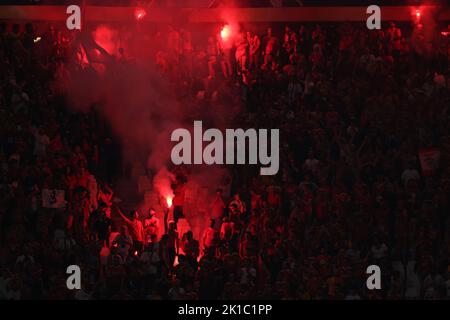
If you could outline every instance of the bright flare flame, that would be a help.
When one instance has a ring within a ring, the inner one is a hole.
[[[41,39],[41,37],[37,36],[39,37],[37,37],[32,41],[35,43],[39,42]]]
[[[167,204],[168,208],[171,208],[172,204],[173,197],[171,196],[167,196],[166,199]]]
[[[416,10],[415,17],[416,15],[416,20],[420,20],[421,18],[421,11],[420,10]]]
[[[135,11],[135,16],[136,20],[141,20],[146,16],[146,12],[145,10],[141,8],[137,8]]]
[[[226,40],[230,37],[230,33],[231,33],[229,25],[225,25],[222,29],[220,33],[222,40]]]

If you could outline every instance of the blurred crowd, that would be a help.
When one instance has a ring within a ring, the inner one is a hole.
[[[275,177],[260,176],[257,168],[232,166],[232,189],[226,191],[218,189],[209,207],[211,224],[197,240],[190,231],[181,234],[178,220],[183,218],[184,185],[189,179],[189,170],[173,170],[177,177],[172,221],[157,219],[153,207],[144,212],[125,210],[115,203],[114,181],[123,174],[120,143],[93,107],[85,112],[75,112],[68,107],[63,79],[75,57],[83,72],[96,72],[87,40],[82,54],[74,46],[78,39],[53,28],[38,37],[31,25],[0,25],[0,190],[0,299],[408,299],[448,299],[450,295],[450,237],[449,202],[450,180],[449,39],[436,28],[431,34],[421,25],[406,25],[401,28],[392,22],[378,30],[368,31],[365,27],[353,24],[272,26],[263,34],[224,25],[198,45],[189,31],[172,27],[153,35],[154,50],[151,54],[160,74],[176,84],[181,101],[206,106],[218,102],[242,105],[235,122],[239,127],[280,128],[280,171]],[[71,291],[66,288],[66,267],[73,264],[81,267],[82,289]],[[366,268],[374,264],[381,267],[382,290],[368,290]],[[102,63],[134,62],[123,48],[115,58],[98,48]],[[428,162],[420,156],[428,150]]]

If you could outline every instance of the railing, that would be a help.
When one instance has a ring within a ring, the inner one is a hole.
[[[142,19],[141,23],[156,22],[175,22],[181,19],[187,23],[205,23],[224,22],[230,19],[241,22],[301,22],[328,21],[332,22],[347,21],[354,22],[366,20],[368,16],[364,6],[356,7],[308,7],[286,8],[171,8],[163,8],[157,7],[147,8],[145,19]],[[0,6],[0,20],[19,21],[63,21],[67,20],[66,6]],[[405,6],[388,6],[381,8],[381,17],[383,21],[413,21],[416,10],[420,9],[423,17],[427,15],[432,16],[434,20],[445,21],[450,21],[450,8],[446,8],[430,6],[423,7]],[[86,6],[83,13],[83,21],[102,22],[121,22],[132,21],[135,17],[134,12],[136,7],[120,7]]]
[[[371,0],[278,0],[274,1],[268,0],[216,0],[217,4],[233,7],[244,8],[248,8],[273,7],[273,3],[279,3],[283,6],[293,7],[301,5],[306,6],[366,6],[374,4],[384,6],[420,5],[424,3],[436,5],[445,4],[446,0],[379,0],[375,1]],[[137,2],[148,3],[153,3],[151,5],[165,7],[167,6],[176,7],[206,8],[215,0],[147,0],[142,1],[136,0],[85,0],[88,5],[105,6],[134,6]],[[81,4],[84,0],[1,0],[0,5],[60,5]]]

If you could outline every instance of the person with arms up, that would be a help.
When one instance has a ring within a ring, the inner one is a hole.
[[[131,237],[133,240],[133,244],[134,250],[141,252],[143,247],[144,235],[144,230],[142,222],[139,219],[139,214],[137,210],[133,210],[133,217],[134,218],[130,219],[124,215],[120,209],[117,210],[117,211],[126,224],[130,232]]]

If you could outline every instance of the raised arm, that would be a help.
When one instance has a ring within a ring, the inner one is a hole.
[[[179,255],[179,248],[180,244],[179,241],[178,233],[176,233],[177,237],[176,235],[175,243],[176,255]]]
[[[129,219],[124,215],[119,207],[117,207],[117,211],[123,220],[128,224],[132,224],[132,221]]]

